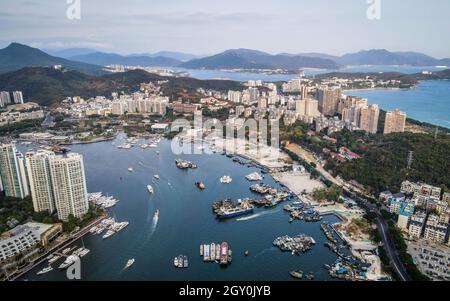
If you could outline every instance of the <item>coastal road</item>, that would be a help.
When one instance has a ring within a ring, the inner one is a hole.
[[[386,222],[378,208],[374,205],[366,201],[363,201],[365,205],[369,207],[376,214],[377,218],[377,222],[378,228],[381,233],[381,236],[384,247],[392,265],[402,281],[411,281],[411,279],[398,255],[398,254],[394,246],[391,238],[389,233],[388,226]]]

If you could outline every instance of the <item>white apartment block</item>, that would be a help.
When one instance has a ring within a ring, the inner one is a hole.
[[[49,158],[50,171],[56,210],[58,214],[58,218],[64,221],[68,221],[68,217],[71,213],[75,217],[80,218],[88,212],[89,207],[88,203],[86,181],[82,155],[73,153],[68,155],[65,157],[54,156]]]
[[[13,258],[19,254],[24,253],[32,248],[40,242],[40,236],[37,230],[27,226],[20,225],[6,233],[0,240],[0,262],[9,259]]]
[[[6,196],[14,197],[19,198],[24,198],[29,195],[28,184],[24,162],[24,158],[22,154],[16,150],[15,145],[11,144],[4,144],[0,146],[0,175],[3,188]]]
[[[26,154],[26,164],[28,176],[33,203],[34,211],[37,212],[47,211],[51,213],[55,211],[55,206],[53,192],[53,187],[50,173],[49,158],[56,155],[52,152],[44,150],[41,150],[37,152],[30,152]]]

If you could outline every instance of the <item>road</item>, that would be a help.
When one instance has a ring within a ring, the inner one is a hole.
[[[381,234],[382,241],[388,256],[392,265],[402,281],[412,281],[406,270],[401,260],[400,259],[391,239],[388,226],[379,209],[374,205],[367,201],[362,202],[375,213],[377,217],[377,222],[378,228]]]

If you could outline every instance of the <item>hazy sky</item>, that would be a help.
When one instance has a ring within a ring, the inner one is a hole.
[[[69,20],[66,15],[67,0],[0,0],[0,46],[3,47],[14,41],[42,48],[59,48],[80,47],[95,48],[99,50],[124,53],[155,52],[161,50],[183,51],[198,54],[211,54],[232,48],[252,48],[273,53],[288,52],[292,53],[311,52],[321,52],[337,54],[375,48],[384,48],[394,51],[419,51],[439,58],[450,57],[450,0],[381,0],[381,20],[368,20],[366,13],[368,7],[367,0],[172,0],[81,0],[81,20]]]

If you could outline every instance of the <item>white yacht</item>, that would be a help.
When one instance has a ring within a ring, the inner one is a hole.
[[[129,172],[133,172],[134,171],[132,167],[129,167],[128,170]]]
[[[49,272],[53,270],[53,267],[49,266],[41,270],[37,273],[37,275],[41,275]]]
[[[125,270],[126,269],[130,267],[134,264],[135,260],[134,258],[130,259],[129,259],[126,264],[125,266]]]
[[[150,194],[153,194],[154,192],[153,187],[151,185],[147,185],[147,189]]]

